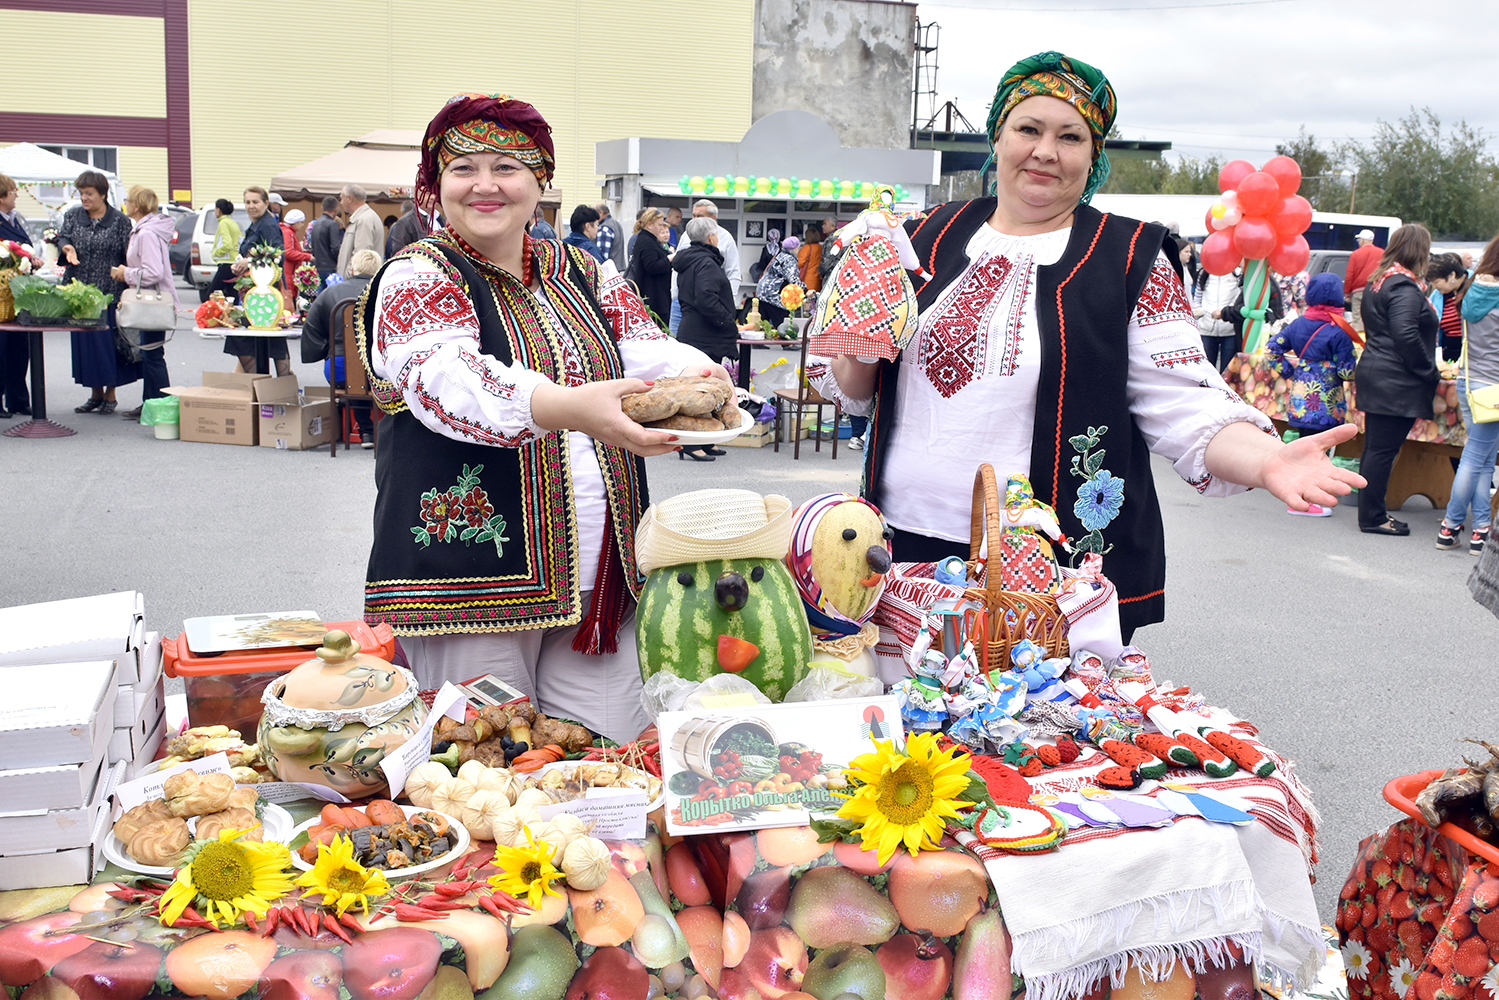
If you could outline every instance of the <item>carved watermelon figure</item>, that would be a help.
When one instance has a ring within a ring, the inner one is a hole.
[[[740,558],[702,561],[658,568],[649,573],[636,614],[637,644],[643,678],[663,671],[698,682],[723,672],[737,673],[754,684],[772,701],[779,702],[796,682],[805,676],[812,653],[811,634],[801,600],[785,566],[775,558]]]
[[[736,673],[760,689],[771,701],[781,701],[795,683],[805,677],[812,654],[812,634],[800,597],[782,560],[791,539],[791,500],[772,494],[762,496],[749,490],[711,489],[677,494],[649,507],[635,533],[635,561],[646,579],[635,614],[635,635],[643,678],[664,672],[692,681],[704,681],[718,673]]]

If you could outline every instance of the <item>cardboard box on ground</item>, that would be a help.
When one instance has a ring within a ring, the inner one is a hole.
[[[163,391],[180,398],[180,439],[189,442],[260,446],[289,450],[302,450],[329,443],[335,430],[328,387],[300,388],[295,376],[273,377],[262,374],[203,372],[201,387],[169,387]]]

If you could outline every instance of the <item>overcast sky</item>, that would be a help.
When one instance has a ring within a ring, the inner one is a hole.
[[[1218,153],[1259,163],[1273,154],[1276,141],[1293,137],[1302,125],[1320,140],[1369,139],[1379,118],[1391,122],[1427,105],[1446,122],[1461,119],[1489,134],[1489,152],[1499,154],[1499,101],[1493,97],[1492,74],[1499,51],[1499,0],[1451,0],[1422,4],[1384,0],[949,0],[921,3],[917,13],[922,22],[940,24],[936,104],[951,99],[980,130],[999,77],[1016,59],[1052,48],[1093,63],[1107,74],[1118,95],[1118,123],[1124,137],[1169,140],[1177,152],[1199,156]]]

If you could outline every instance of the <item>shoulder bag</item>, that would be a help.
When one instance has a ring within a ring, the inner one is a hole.
[[[117,327],[134,331],[165,331],[166,335],[163,341],[170,339],[176,325],[176,307],[170,296],[158,288],[145,288],[138,286],[128,286],[121,292],[116,312]],[[138,334],[131,339],[138,345]]]
[[[1492,385],[1482,389],[1473,390],[1471,377],[1469,372],[1468,340],[1465,336],[1463,349],[1464,377],[1470,410],[1474,423],[1487,423],[1499,421],[1499,385]]]

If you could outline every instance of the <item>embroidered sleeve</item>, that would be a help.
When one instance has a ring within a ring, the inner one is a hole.
[[[518,447],[545,433],[532,419],[530,399],[537,385],[547,380],[542,375],[519,366],[507,366],[480,352],[478,321],[471,302],[458,285],[429,264],[404,259],[393,263],[384,271],[375,308],[375,373],[393,382],[418,420],[432,431],[454,439],[503,447]]]
[[[832,359],[809,354],[807,358],[807,368],[805,376],[809,384],[826,399],[837,401],[845,413],[851,416],[869,416],[873,411],[873,397],[854,399],[845,394],[838,384],[832,368]]]
[[[1207,472],[1204,455],[1208,444],[1218,431],[1232,422],[1247,421],[1273,434],[1271,421],[1233,392],[1203,354],[1201,337],[1180,282],[1164,253],[1159,255],[1137,302],[1128,327],[1129,360],[1128,389],[1130,409],[1151,450],[1171,460],[1177,473],[1200,493],[1211,496],[1226,496],[1245,491],[1245,487],[1216,480]]]

